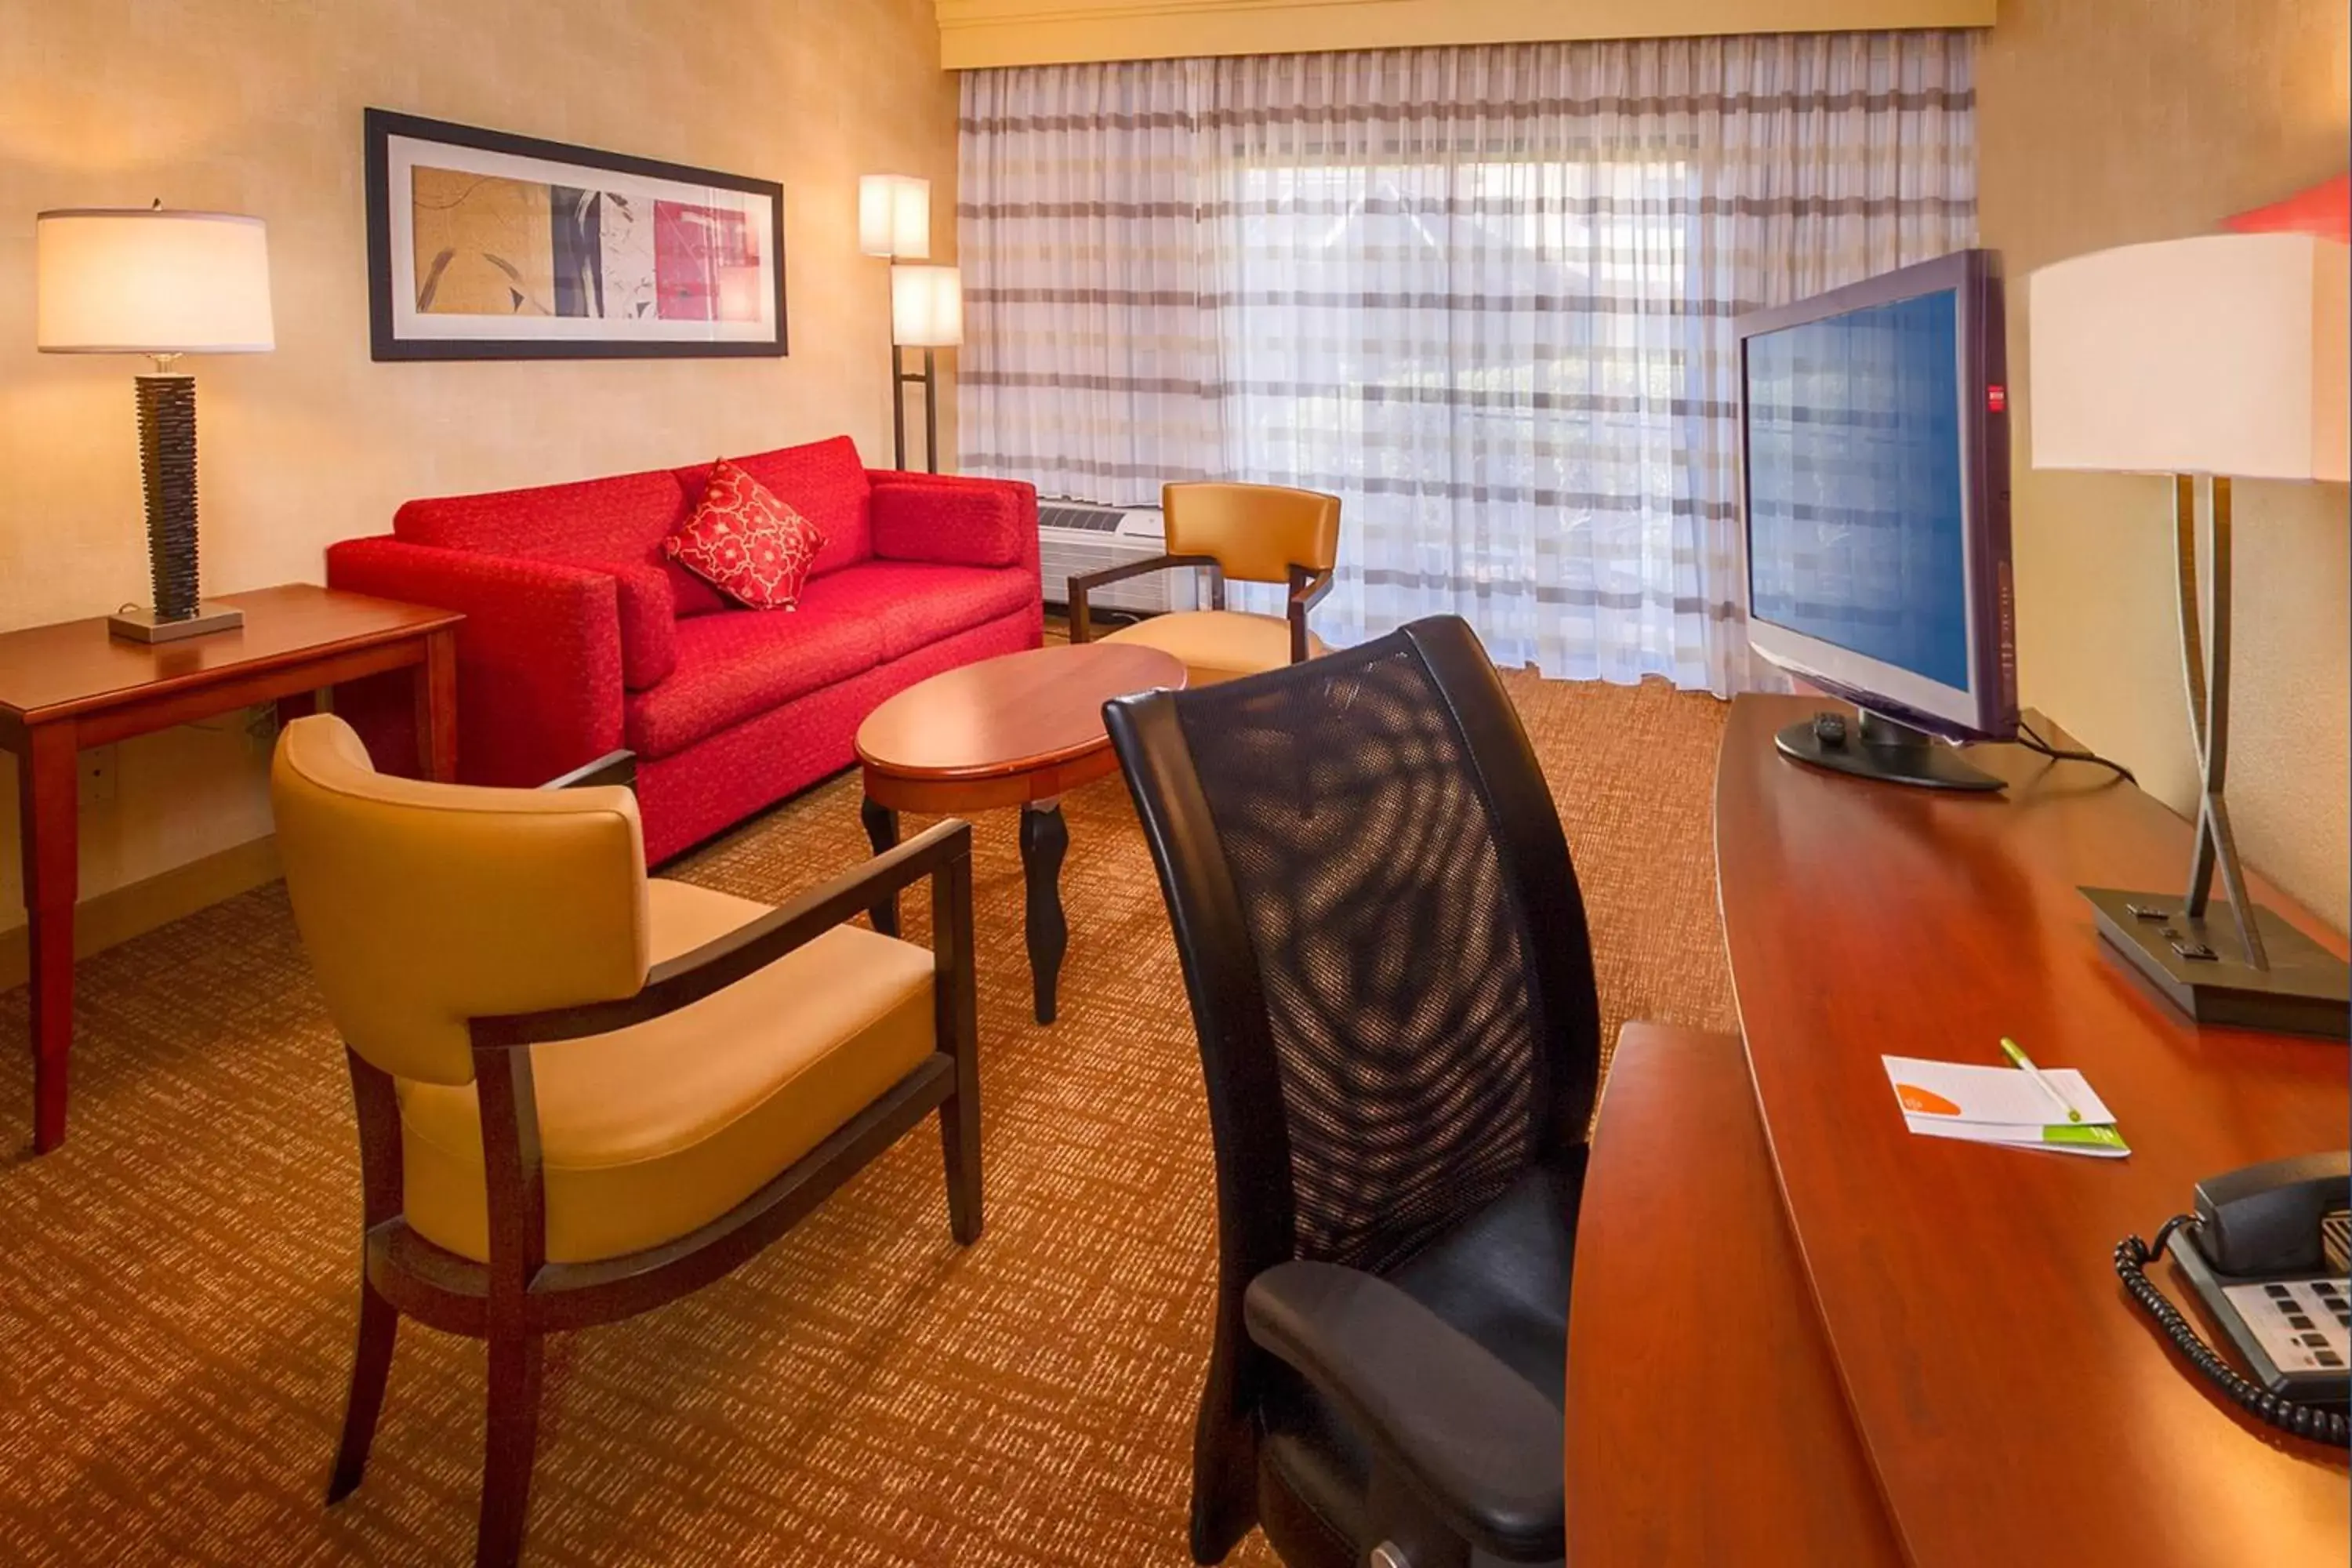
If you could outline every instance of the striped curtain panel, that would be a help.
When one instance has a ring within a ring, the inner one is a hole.
[[[963,77],[959,233],[969,316],[957,393],[965,470],[1031,479],[1045,494],[1150,504],[1167,479],[1230,478],[1332,490],[1344,500],[1339,584],[1317,614],[1318,630],[1342,645],[1435,612],[1467,617],[1500,662],[1626,682],[1654,674],[1724,694],[1748,686],[1738,491],[1736,316],[1974,243],[1973,36],[1925,32],[1675,39],[1164,61],[969,72]]]

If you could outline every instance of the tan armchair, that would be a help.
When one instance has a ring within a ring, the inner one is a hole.
[[[358,1346],[331,1503],[359,1485],[380,1410],[400,1318],[488,1341],[488,1422],[477,1563],[511,1563],[521,1551],[535,1440],[542,1335],[628,1317],[702,1287],[750,1258],[933,1110],[939,1110],[953,1237],[970,1244],[982,1229],[968,826],[947,822],[780,909],[646,875],[639,819],[625,755],[541,792],[440,785],[378,774],[349,726],[326,715],[298,720],[280,737],[271,776],[277,830],[296,920],[346,1048],[359,1123],[364,1237]],[[935,921],[930,952],[845,922],[885,896],[928,877]]]
[[[1333,585],[1341,505],[1338,497],[1310,490],[1236,483],[1185,483],[1162,486],[1167,554],[1068,579],[1072,642],[1095,640],[1087,599],[1092,591],[1123,579],[1182,566],[1206,572],[1212,608],[1159,615],[1107,634],[1098,640],[1137,642],[1172,654],[1187,666],[1190,689],[1304,661],[1327,650],[1307,627],[1307,614]],[[1290,597],[1283,618],[1226,610],[1225,579],[1287,584]]]

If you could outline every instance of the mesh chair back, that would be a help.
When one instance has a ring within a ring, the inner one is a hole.
[[[1115,703],[1111,728],[1153,841],[1184,958],[1209,1081],[1226,1228],[1258,1232],[1246,1273],[1292,1256],[1381,1270],[1497,1194],[1554,1144],[1580,1141],[1597,1066],[1597,1016],[1580,903],[1550,799],[1507,700],[1466,626],[1445,617],[1326,659],[1214,687]],[[1287,1235],[1268,1234],[1268,1214],[1286,1215]]]

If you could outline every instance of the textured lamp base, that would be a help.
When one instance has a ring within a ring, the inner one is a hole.
[[[164,643],[239,627],[245,620],[241,610],[232,605],[216,603],[199,603],[191,615],[176,619],[164,619],[152,609],[137,609],[116,614],[109,618],[109,633],[117,638],[148,644]]]
[[[2270,910],[2256,906],[2253,913],[2268,962],[2266,969],[2249,965],[2234,918],[2214,904],[2205,918],[2188,917],[2179,895],[2087,888],[2079,889],[2094,907],[2101,934],[2178,1007],[2200,1024],[2290,1032],[2343,1039],[2352,1035],[2352,967]]]

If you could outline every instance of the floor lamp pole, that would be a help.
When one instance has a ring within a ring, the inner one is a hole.
[[[890,384],[893,399],[894,467],[902,472],[907,467],[907,457],[904,399],[907,376],[903,373],[902,350],[894,342],[890,353]]]

